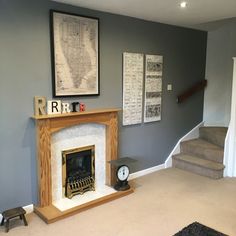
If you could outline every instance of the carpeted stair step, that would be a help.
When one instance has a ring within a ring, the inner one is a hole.
[[[225,137],[226,137],[227,129],[226,127],[201,127],[199,130],[199,132],[200,138],[204,139],[210,142],[219,146],[224,147]]]
[[[203,139],[192,139],[194,140],[190,140],[182,142],[181,141],[180,147],[181,153],[184,153],[199,157],[203,159],[214,161],[219,163],[223,163],[223,160],[224,152],[223,148],[214,144],[210,143]]]
[[[173,167],[179,168],[188,171],[204,176],[216,179],[222,178],[223,176],[224,165],[223,164],[208,160],[203,159],[192,155],[186,154],[177,154],[172,157],[172,161]]]

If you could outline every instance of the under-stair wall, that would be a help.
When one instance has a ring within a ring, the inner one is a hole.
[[[172,156],[176,154],[180,153],[180,143],[183,141],[192,140],[190,139],[198,138],[199,136],[199,128],[203,126],[204,124],[204,122],[201,122],[180,139],[179,140],[167,158],[165,162],[165,168],[169,168],[172,167]]]

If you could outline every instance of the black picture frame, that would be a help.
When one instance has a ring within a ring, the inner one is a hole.
[[[50,26],[51,48],[52,87],[53,97],[67,97],[90,96],[96,96],[100,95],[100,73],[99,69],[100,65],[99,40],[99,18],[91,17],[54,10],[50,10]]]

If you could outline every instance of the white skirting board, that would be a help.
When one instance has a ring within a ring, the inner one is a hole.
[[[26,214],[32,213],[33,211],[33,204],[28,205],[23,207],[26,212]],[[0,223],[2,220],[2,214],[0,214]]]
[[[146,175],[160,170],[165,168],[165,165],[163,164],[156,166],[146,169],[130,174],[129,179],[130,180]]]
[[[172,155],[176,154],[180,152],[180,143],[181,141],[185,141],[191,139],[198,138],[199,136],[199,128],[204,125],[204,122],[201,122],[189,132],[180,139],[177,143],[174,148],[169,155],[166,160],[165,163],[149,168],[143,170],[130,174],[129,179],[130,180],[146,175],[163,169],[168,168],[172,166]],[[25,209],[27,214],[33,212],[33,204],[30,205],[22,207]],[[2,216],[0,213],[0,223],[2,219]]]

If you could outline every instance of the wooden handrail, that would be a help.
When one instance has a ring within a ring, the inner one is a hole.
[[[191,96],[195,93],[203,89],[207,86],[207,79],[206,81],[205,79],[201,81],[196,83],[195,85],[185,91],[180,95],[177,96],[177,103],[181,103]]]

